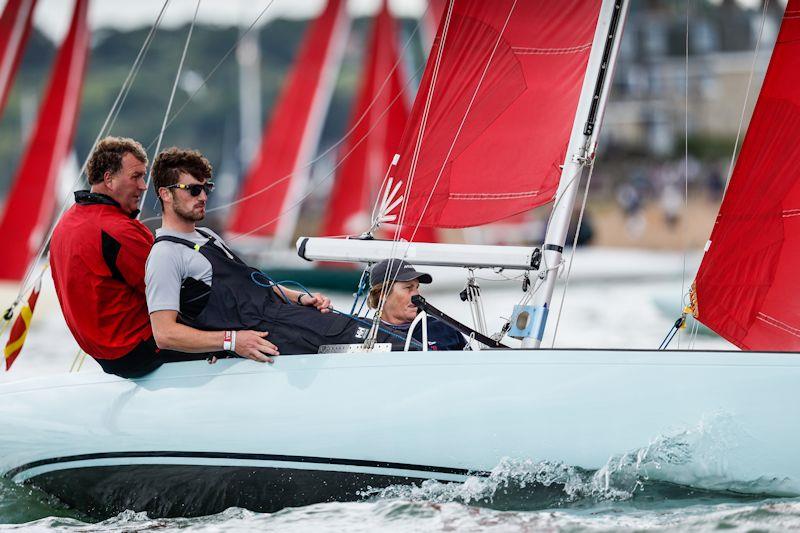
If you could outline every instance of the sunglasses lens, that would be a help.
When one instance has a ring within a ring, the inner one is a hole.
[[[203,185],[203,187],[207,195],[211,193],[215,188],[215,184],[212,182],[208,182]]]

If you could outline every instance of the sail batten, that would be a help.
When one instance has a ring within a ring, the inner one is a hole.
[[[245,178],[239,201],[234,205],[228,229],[228,235],[273,240],[274,247],[288,247],[293,235],[299,209],[295,205],[303,192],[309,176],[309,166],[320,137],[324,118],[333,90],[349,28],[349,20],[343,0],[329,0],[324,10],[308,29],[287,82],[278,99],[271,119],[265,129],[260,148]]]
[[[11,186],[0,220],[0,246],[3,250],[4,259],[0,263],[0,279],[21,280],[40,243],[53,215],[56,193],[56,179],[69,153],[76,127],[83,81],[88,55],[90,34],[87,15],[89,0],[76,0],[70,27],[57,55],[50,81],[40,107],[36,125]]]
[[[738,347],[750,350],[800,350],[800,276],[800,216],[800,142],[800,36],[800,0],[790,0],[788,4],[757,103],[708,245],[695,281],[696,315],[701,322]]]
[[[403,225],[459,228],[480,225],[506,218],[551,201],[556,192],[599,15],[601,1],[534,2],[453,0],[444,13],[401,146],[397,178],[411,184]]]

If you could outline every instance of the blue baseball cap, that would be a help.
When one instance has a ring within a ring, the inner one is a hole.
[[[373,288],[386,280],[387,282],[419,280],[420,283],[428,284],[432,282],[432,278],[430,274],[416,271],[413,265],[403,260],[397,259],[387,259],[379,262],[372,266],[370,270],[370,284]]]

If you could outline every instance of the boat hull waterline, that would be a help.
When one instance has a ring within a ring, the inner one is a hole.
[[[0,384],[0,473],[18,483],[30,483],[91,516],[106,517],[129,508],[155,516],[187,516],[214,513],[234,505],[262,512],[326,501],[359,499],[368,491],[391,485],[426,481],[461,482],[471,475],[484,475],[506,459],[529,459],[600,471],[613,463],[634,463],[644,477],[703,488],[782,495],[800,495],[800,389],[800,356],[784,353],[560,350],[303,355],[279,357],[273,366],[242,360],[223,360],[212,366],[203,361],[168,364],[143,379],[127,380],[100,373],[77,373]]]

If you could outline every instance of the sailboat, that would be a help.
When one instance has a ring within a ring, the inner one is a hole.
[[[280,357],[270,367],[245,360],[173,363],[135,381],[98,373],[80,373],[18,381],[0,385],[0,471],[7,479],[35,486],[90,515],[103,517],[129,508],[156,516],[188,516],[217,512],[233,505],[263,512],[326,501],[358,499],[384,486],[428,481],[457,482],[484,475],[509,458],[609,472],[611,465],[629,465],[650,478],[702,488],[776,495],[800,495],[799,358],[791,331],[799,325],[788,295],[792,278],[783,274],[798,250],[791,237],[755,229],[760,219],[776,230],[795,223],[793,147],[786,139],[798,139],[799,71],[800,0],[790,0],[755,114],[696,284],[696,311],[700,319],[750,352],[543,349],[540,344],[579,180],[592,162],[628,4],[625,0],[542,2],[455,0],[448,3],[405,134],[394,174],[404,198],[399,220],[443,226],[491,221],[500,210],[520,211],[555,200],[543,248],[462,246],[413,242],[303,239],[302,254],[325,260],[372,261],[390,254],[416,263],[472,267],[490,264],[532,273],[531,304],[517,307],[509,334],[521,339],[521,348],[453,352],[339,352]],[[761,296],[745,306],[747,289],[732,293],[723,289],[734,265],[752,274]],[[744,249],[726,246],[745,228],[753,236]],[[746,200],[727,199],[748,192],[760,182],[759,193]],[[762,333],[767,326],[784,331],[780,336]],[[475,181],[483,173],[505,179]]]
[[[88,27],[88,0],[76,0],[70,27],[56,58],[51,79],[44,95],[35,127],[22,157],[0,217],[0,245],[3,249],[3,259],[0,263],[0,280],[21,281],[44,239],[46,232],[51,223],[56,202],[56,182],[63,165],[67,162],[76,126],[84,75],[88,56],[90,33]]]
[[[22,57],[22,52],[30,35],[33,11],[37,0],[11,0],[6,5],[0,18],[0,116],[2,116],[17,71]]]

